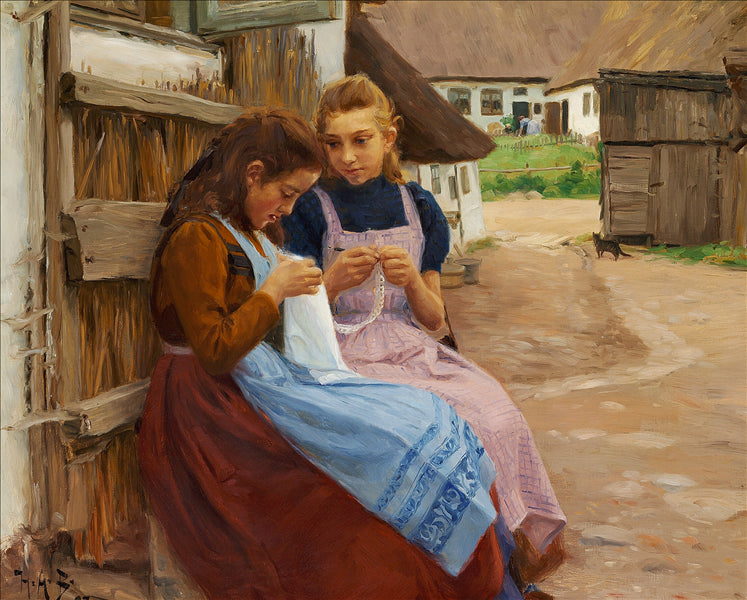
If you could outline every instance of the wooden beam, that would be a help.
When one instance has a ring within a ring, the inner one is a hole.
[[[126,427],[132,427],[140,416],[143,410],[150,381],[149,378],[118,387],[98,395],[91,399],[65,407],[66,417],[62,425],[63,432],[70,438],[94,438],[103,436]]]
[[[165,208],[166,203],[125,202],[88,199],[79,202],[64,213],[65,231],[76,236],[65,244],[69,280],[91,281],[122,278],[139,279],[148,279],[154,250],[164,230],[160,225],[160,220]]]
[[[127,84],[96,76],[77,72],[67,72],[62,75],[61,84],[61,103],[66,104],[77,104],[134,113],[195,120],[214,125],[223,125],[229,123],[244,112],[244,108],[240,106],[213,102],[183,93],[151,89],[146,87]]]
[[[59,104],[59,84],[62,73],[70,70],[71,59],[69,3],[63,2],[54,6],[47,14],[45,20],[45,91],[44,123],[45,165],[45,230],[55,236],[60,230],[60,214],[74,197],[73,152],[73,129],[69,114]],[[48,320],[47,337],[50,347],[46,354],[47,377],[45,402],[41,410],[53,410],[76,396],[80,387],[79,367],[80,363],[79,323],[76,290],[66,285],[63,247],[53,237],[47,236],[46,306],[54,310]],[[53,423],[46,423],[29,430],[30,456],[34,486],[38,486],[39,492],[32,519],[35,527],[55,529],[55,513],[65,514],[67,487],[64,451],[58,426]]]
[[[712,91],[720,93],[727,91],[728,87],[726,75],[720,74],[672,71],[652,72],[642,72],[623,70],[600,69],[600,77],[603,82],[611,82],[650,87],[661,87],[694,91]]]
[[[135,382],[118,387],[86,400],[68,403],[65,407],[50,411],[39,411],[29,414],[13,424],[3,428],[9,430],[31,430],[43,425],[58,424],[68,441],[76,440],[83,441],[102,437],[116,431],[133,426],[143,411],[150,379],[146,378]]]
[[[18,13],[14,10],[11,14],[12,17],[21,23],[27,23],[34,20],[52,10],[56,5],[61,3],[62,0],[49,0],[49,1],[38,4]]]

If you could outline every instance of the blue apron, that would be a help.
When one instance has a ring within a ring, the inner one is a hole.
[[[404,537],[427,552],[450,574],[457,575],[469,559],[480,539],[497,518],[489,491],[495,476],[495,468],[469,424],[459,418],[451,407],[435,394],[408,386],[386,383],[352,374],[326,378],[300,364],[292,362],[262,341],[236,365],[231,374],[249,404],[266,415],[275,427],[303,456],[337,482],[377,517],[390,524]],[[260,254],[250,240],[221,218],[253,264],[257,289],[277,265],[276,249],[263,235],[258,234],[266,257]]]

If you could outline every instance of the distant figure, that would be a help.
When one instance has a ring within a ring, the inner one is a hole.
[[[522,116],[520,120],[520,125],[521,135],[532,135],[540,133],[540,126],[536,121],[532,120],[525,116]]]

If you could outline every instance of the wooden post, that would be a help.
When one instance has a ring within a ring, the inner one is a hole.
[[[27,333],[29,354],[26,358],[27,382],[26,410],[32,412],[43,410],[46,405],[45,370],[46,323],[45,272],[45,215],[43,183],[44,173],[44,96],[36,78],[43,75],[43,58],[42,54],[44,29],[42,18],[30,20],[25,26],[30,29],[31,46],[28,53],[29,93],[29,103],[30,117],[29,122],[28,149],[26,160],[30,185],[29,190],[28,250],[21,261],[28,263],[28,299],[25,307],[27,323],[23,328]],[[37,449],[36,454],[32,451],[30,457],[31,479],[36,483],[43,475],[43,444],[39,430],[28,433],[30,446]],[[32,502],[30,526],[32,531],[37,531],[46,525],[46,507],[42,509],[38,502]]]
[[[57,5],[46,14],[45,96],[45,222],[47,234],[46,245],[47,260],[46,269],[47,306],[53,311],[47,318],[46,335],[48,348],[46,360],[47,371],[45,399],[40,409],[52,410],[63,403],[65,398],[75,398],[78,387],[79,330],[75,291],[65,286],[65,269],[60,216],[63,208],[73,200],[72,125],[68,115],[61,110],[59,102],[59,84],[61,73],[70,70],[70,25],[69,4],[65,2]],[[35,499],[34,522],[51,533],[60,526],[64,526],[65,500],[67,489],[66,457],[58,423],[48,422],[31,428],[29,432],[30,454]]]

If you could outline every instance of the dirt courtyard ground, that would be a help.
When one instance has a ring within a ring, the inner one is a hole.
[[[484,203],[485,228],[497,239],[495,247],[478,251],[480,283],[443,291],[461,351],[501,379],[528,420],[569,523],[565,532],[570,559],[540,588],[562,600],[631,599],[722,600],[747,597],[747,272],[714,266],[674,264],[626,247],[633,256],[615,262],[609,254],[598,260],[591,245],[563,245],[572,238],[598,230],[599,206],[592,200],[517,200]]]

